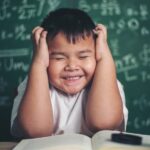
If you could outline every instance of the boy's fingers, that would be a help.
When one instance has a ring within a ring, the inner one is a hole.
[[[45,39],[47,34],[47,31],[43,30],[41,33],[41,37]]]
[[[33,32],[33,40],[34,40],[36,45],[40,44],[39,43],[39,40],[42,32],[44,29],[40,27],[37,27]]]
[[[95,29],[100,30],[98,29],[105,30],[106,32],[107,29],[105,28],[107,27],[102,24],[97,24]]]
[[[107,30],[105,26],[101,24],[98,24],[93,31],[97,36],[96,43],[96,59],[97,61],[101,60],[103,56],[101,55],[103,55],[103,51],[106,49],[107,41]]]
[[[104,25],[100,24],[97,24],[97,25],[93,32],[99,34],[101,31],[102,31],[105,37],[106,40],[107,38],[107,29]],[[96,32],[94,32],[94,31],[95,31]]]
[[[36,27],[32,30],[32,37],[31,35],[32,39],[32,40],[36,39],[34,38],[35,34],[35,31],[39,29],[41,27],[38,26]]]
[[[43,30],[40,35],[39,44],[41,46],[42,46],[45,45],[43,46],[47,45],[46,41],[47,31],[45,31]]]
[[[36,26],[32,31],[32,33],[33,35],[35,31],[39,28],[40,28],[40,26]]]

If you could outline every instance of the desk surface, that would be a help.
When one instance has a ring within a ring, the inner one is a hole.
[[[0,142],[0,150],[13,150],[11,149],[15,147],[17,143],[15,142]]]

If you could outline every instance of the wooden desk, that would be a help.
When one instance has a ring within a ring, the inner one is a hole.
[[[18,144],[15,142],[0,142],[0,150],[12,150],[12,148],[13,148]]]

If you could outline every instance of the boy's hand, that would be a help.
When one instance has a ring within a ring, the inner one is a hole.
[[[107,30],[105,26],[101,24],[98,24],[94,30],[92,31],[97,35],[96,44],[96,58],[97,62],[101,60],[101,58],[102,60],[104,56],[109,50],[109,49],[107,41]]]
[[[49,63],[49,55],[47,43],[46,40],[47,32],[46,30],[45,32],[43,28],[38,26],[39,27],[35,27],[32,32],[33,46],[34,44],[34,51],[33,62],[38,63],[39,65],[43,65],[46,69],[48,67]]]

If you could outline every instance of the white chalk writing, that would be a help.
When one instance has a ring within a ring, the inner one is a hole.
[[[19,70],[21,70],[25,72],[27,72],[29,68],[29,64],[25,64],[24,62],[14,62],[16,61],[12,58],[8,59],[5,59],[4,62],[4,70],[7,72]]]
[[[150,66],[150,45],[146,44],[143,45],[143,50],[139,53],[139,57],[141,60],[143,65],[146,66]]]
[[[99,3],[92,3],[91,5],[89,4],[88,3],[86,0],[80,0],[79,3],[79,8],[85,10],[87,12],[94,10],[100,10],[100,15],[105,16],[120,15],[121,13],[120,7],[118,2],[116,1],[118,0],[103,0]]]
[[[22,48],[18,49],[6,49],[0,50],[0,58],[14,57],[27,56],[29,56],[30,52],[30,49],[25,48]]]
[[[10,5],[10,1],[9,0],[6,0],[2,1],[2,3],[0,7],[0,20],[4,20],[10,18],[11,17],[11,13],[8,12],[8,9]]]
[[[132,70],[136,70],[137,69],[139,65],[137,60],[136,57],[131,54],[127,54],[129,55],[125,55],[121,60],[115,60],[116,65],[117,69],[117,72],[120,73],[124,73],[125,77],[126,80],[130,82],[130,81],[137,80],[138,76],[136,74],[132,74]]]
[[[26,28],[24,24],[19,24],[21,25],[16,25],[13,31],[11,32],[6,31],[8,30],[2,30],[0,34],[0,38],[3,40],[13,39],[14,40],[26,41],[31,39],[30,32],[29,34],[26,30]]]

